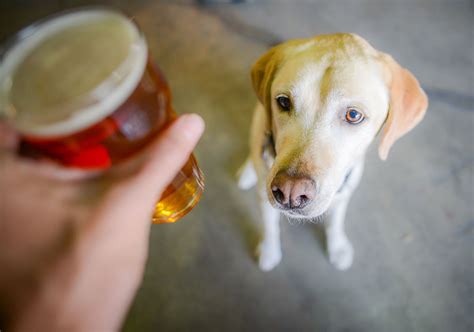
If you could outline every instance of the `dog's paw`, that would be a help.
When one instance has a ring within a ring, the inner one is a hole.
[[[331,264],[336,268],[340,270],[346,270],[353,264],[354,251],[353,247],[346,237],[344,236],[329,244],[328,249],[329,259]]]
[[[269,271],[271,270],[280,263],[282,256],[281,249],[275,246],[276,245],[271,245],[267,243],[261,242],[257,249],[257,252],[259,264],[260,269],[264,271]]]
[[[253,187],[257,182],[257,176],[252,164],[250,160],[247,160],[244,164],[239,170],[237,174],[238,182],[238,187],[242,190],[247,190]]]

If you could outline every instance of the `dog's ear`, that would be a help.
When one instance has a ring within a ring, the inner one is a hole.
[[[251,72],[252,83],[256,94],[259,100],[268,112],[271,108],[271,86],[276,73],[279,68],[287,57],[289,56],[303,44],[308,43],[309,39],[294,39],[278,45],[272,48],[259,58],[253,66]]]
[[[389,88],[390,100],[388,115],[384,126],[381,140],[378,151],[379,155],[382,160],[386,160],[389,150],[395,141],[415,127],[422,119],[428,107],[428,98],[411,72],[401,67],[391,56],[381,53],[380,59],[385,68],[386,76]]]
[[[280,56],[278,56],[279,50],[282,46],[275,46],[257,60],[257,62],[253,66],[251,72],[251,77],[254,90],[259,100],[266,109],[270,107],[270,94],[271,84],[273,80],[274,75],[278,66]]]

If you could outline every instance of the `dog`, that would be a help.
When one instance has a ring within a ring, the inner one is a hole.
[[[378,152],[381,159],[385,160],[394,142],[417,125],[423,118],[428,106],[427,96],[412,73],[402,67],[389,55],[376,50],[365,40],[356,34],[340,33],[288,41],[274,47],[258,59],[251,71],[251,78],[258,100],[253,116],[250,135],[250,155],[240,170],[238,184],[241,189],[248,189],[257,184],[263,223],[263,236],[258,248],[259,267],[266,272],[273,269],[281,260],[279,217],[281,212],[290,219],[317,221],[324,213],[324,223],[329,261],[336,269],[345,270],[352,266],[354,250],[344,231],[344,220],[348,203],[362,176],[364,165],[364,156],[370,144],[380,131],[381,135]]]

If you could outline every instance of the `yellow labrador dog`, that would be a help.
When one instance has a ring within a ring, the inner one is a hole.
[[[255,63],[251,74],[253,85],[259,100],[254,113],[250,141],[251,148],[250,157],[240,171],[239,187],[246,190],[257,183],[264,227],[262,240],[259,246],[259,265],[262,270],[271,270],[281,261],[281,251],[279,229],[279,212],[291,219],[315,219],[327,212],[325,223],[329,260],[337,269],[344,270],[351,266],[353,259],[353,247],[346,237],[343,226],[347,204],[362,175],[366,150],[378,132],[382,130],[380,145],[378,150],[380,158],[385,160],[393,143],[419,123],[423,117],[428,105],[427,97],[414,76],[407,70],[403,68],[390,56],[376,50],[364,39],[354,34],[333,34],[318,36],[310,39],[292,40],[272,48]]]

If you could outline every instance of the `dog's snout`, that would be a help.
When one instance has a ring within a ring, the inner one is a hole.
[[[316,194],[316,187],[314,182],[311,178],[304,176],[291,176],[285,173],[278,173],[273,180],[271,186],[272,193],[276,201],[285,208],[292,209],[302,208],[314,199]]]

